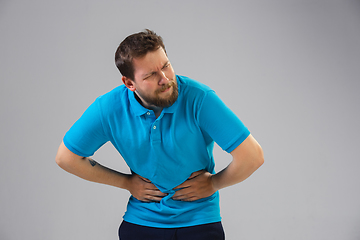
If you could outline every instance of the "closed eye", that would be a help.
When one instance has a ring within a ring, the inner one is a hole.
[[[151,73],[144,78],[144,80],[148,79],[149,78],[155,74],[155,72],[153,72]]]
[[[156,72],[152,72],[150,73],[143,78],[143,80],[144,80],[148,79],[158,73]],[[166,62],[163,66],[161,70],[163,70],[167,69],[171,65],[169,61],[167,62]]]
[[[169,62],[165,63],[165,64],[162,69],[164,69],[170,66],[170,62]]]

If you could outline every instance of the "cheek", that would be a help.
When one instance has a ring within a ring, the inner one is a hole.
[[[143,86],[143,90],[149,94],[150,94],[158,89],[159,86],[158,85],[156,81],[152,81],[150,82],[149,82],[145,85]]]

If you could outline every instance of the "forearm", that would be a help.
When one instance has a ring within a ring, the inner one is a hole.
[[[117,187],[125,189],[128,189],[128,180],[130,175],[118,172],[114,170],[101,165],[94,160],[88,157],[81,157],[72,153],[67,149],[63,143],[59,147],[58,153],[56,157],[56,161],[59,166],[66,171],[79,177],[89,181],[100,183]]]
[[[224,169],[216,174],[212,176],[212,179],[214,187],[217,190],[236,184],[243,181],[249,177],[253,173],[262,165],[264,161],[263,152],[260,146],[251,135],[237,148],[231,154],[233,158],[232,162]]]
[[[237,163],[239,162],[233,160],[226,168],[216,174],[212,176],[214,186],[216,190],[220,190],[221,189],[238,183],[243,181],[248,178],[251,174],[257,170],[260,166],[259,164],[255,164]]]

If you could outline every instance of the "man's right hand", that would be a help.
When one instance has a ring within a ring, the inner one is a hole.
[[[130,175],[128,180],[129,186],[128,184],[128,189],[132,195],[132,196],[141,201],[146,202],[160,202],[163,197],[167,196],[167,194],[166,193],[162,193],[151,181],[138,175],[134,173],[134,174]]]

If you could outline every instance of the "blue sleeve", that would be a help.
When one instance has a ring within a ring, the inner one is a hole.
[[[92,104],[88,108],[78,120],[74,124],[65,135],[63,141],[66,147],[71,151],[76,154],[80,156],[87,157],[91,156],[104,144],[108,141],[108,139],[104,131],[102,123],[102,117],[99,105],[99,101],[97,100]]]
[[[209,91],[205,96],[198,115],[198,119],[201,129],[207,133],[223,150],[229,153],[235,149],[238,146],[248,137],[250,133],[248,129],[244,125],[241,121],[222,101],[215,93],[214,91]]]

